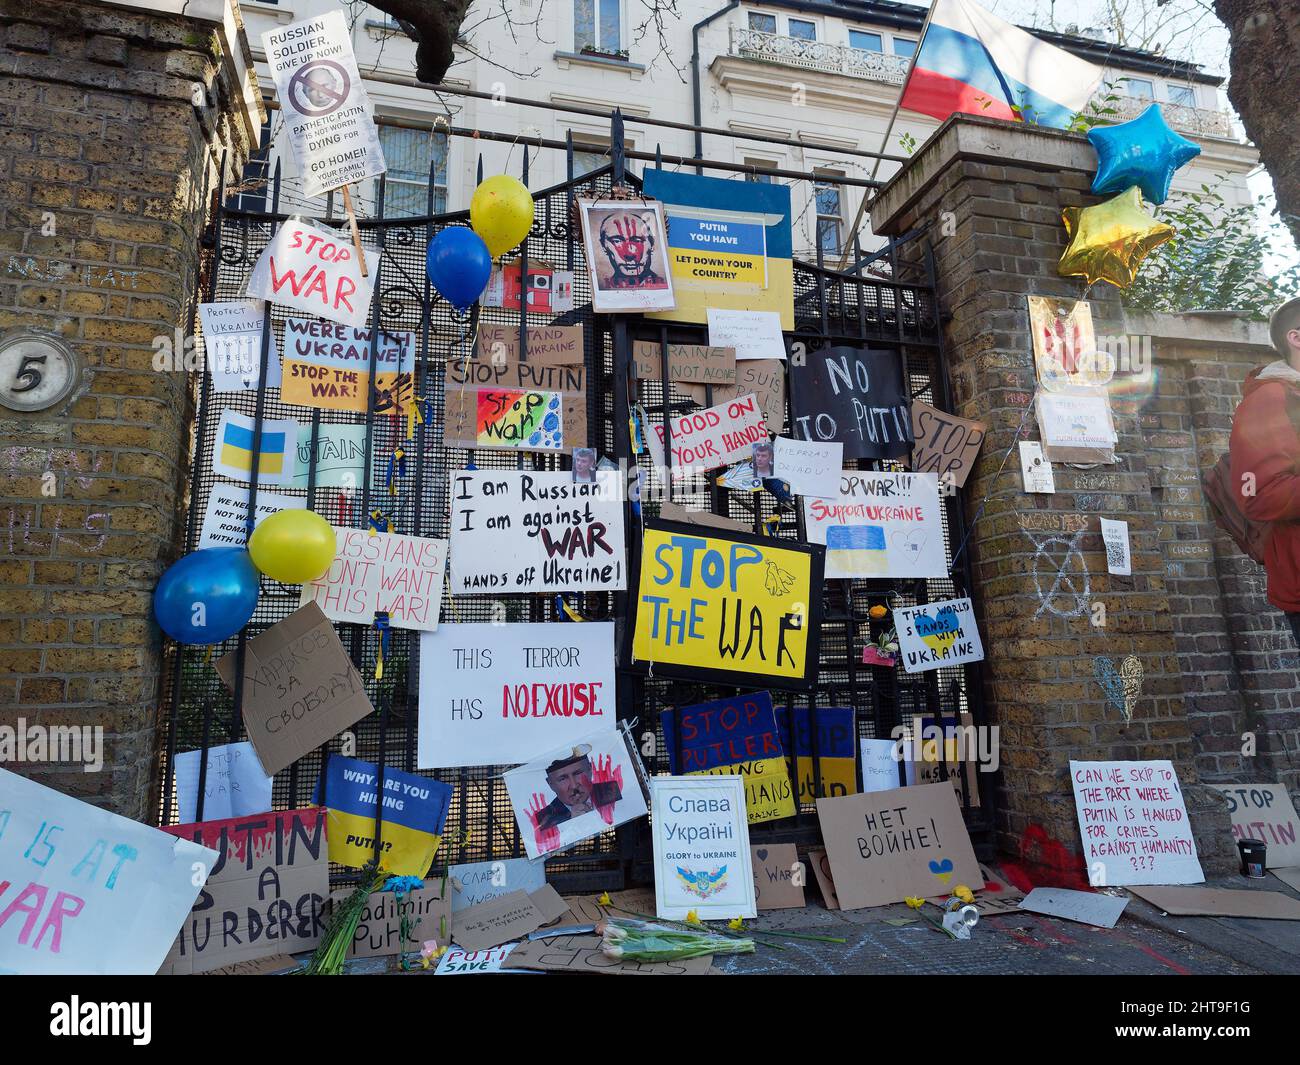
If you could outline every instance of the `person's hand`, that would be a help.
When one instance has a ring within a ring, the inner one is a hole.
[[[526,811],[534,832],[536,845],[539,852],[548,852],[557,848],[560,842],[560,833],[558,827],[543,827],[540,823],[540,815],[546,808],[547,804],[544,796],[535,792]]]
[[[596,759],[592,780],[593,788],[593,800],[596,793],[595,789],[597,785],[612,782],[617,785],[617,792],[620,797],[623,784],[622,766],[612,767],[612,757],[606,754],[603,759],[598,755]],[[616,799],[606,804],[596,804],[596,808],[607,825],[612,825]]]

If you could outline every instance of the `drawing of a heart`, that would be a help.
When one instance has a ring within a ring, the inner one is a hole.
[[[917,633],[925,644],[937,652],[942,654],[955,643],[961,628],[954,610],[950,607],[941,609],[935,617],[922,613],[914,615],[914,623]]]
[[[918,530],[907,533],[897,531],[892,534],[891,543],[895,550],[903,553],[913,559],[919,557],[919,553],[925,544],[927,538],[924,532]]]
[[[946,884],[953,874],[954,865],[951,859],[945,859],[941,861],[930,860],[929,865],[930,871]]]
[[[1135,655],[1128,655],[1122,660],[1118,671],[1112,658],[1102,656],[1094,659],[1094,673],[1108,700],[1123,716],[1126,722],[1131,721],[1133,711],[1140,696],[1144,671],[1140,660]]]
[[[757,849],[755,853],[760,861],[766,861],[769,852],[765,849]]]

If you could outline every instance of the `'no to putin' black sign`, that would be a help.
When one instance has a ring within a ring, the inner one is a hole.
[[[800,365],[791,360],[790,370],[792,431],[795,438],[814,441],[840,441],[844,444],[844,459],[876,459],[901,457],[911,451],[913,436],[900,355],[895,352],[836,346],[808,353]]]

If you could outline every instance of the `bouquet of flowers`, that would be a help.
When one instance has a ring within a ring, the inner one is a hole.
[[[608,916],[595,927],[601,938],[601,952],[610,958],[649,962],[680,960],[705,955],[755,952],[753,939],[718,936],[703,930],[695,931],[634,919]]]

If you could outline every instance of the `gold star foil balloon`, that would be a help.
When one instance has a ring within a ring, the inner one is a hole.
[[[1138,188],[1134,186],[1106,201],[1086,208],[1068,207],[1063,210],[1063,220],[1071,240],[1059,262],[1058,271],[1062,276],[1083,276],[1089,285],[1105,279],[1121,289],[1132,284],[1141,263],[1154,249],[1172,238],[1175,231],[1171,226],[1157,221],[1143,208]]]

